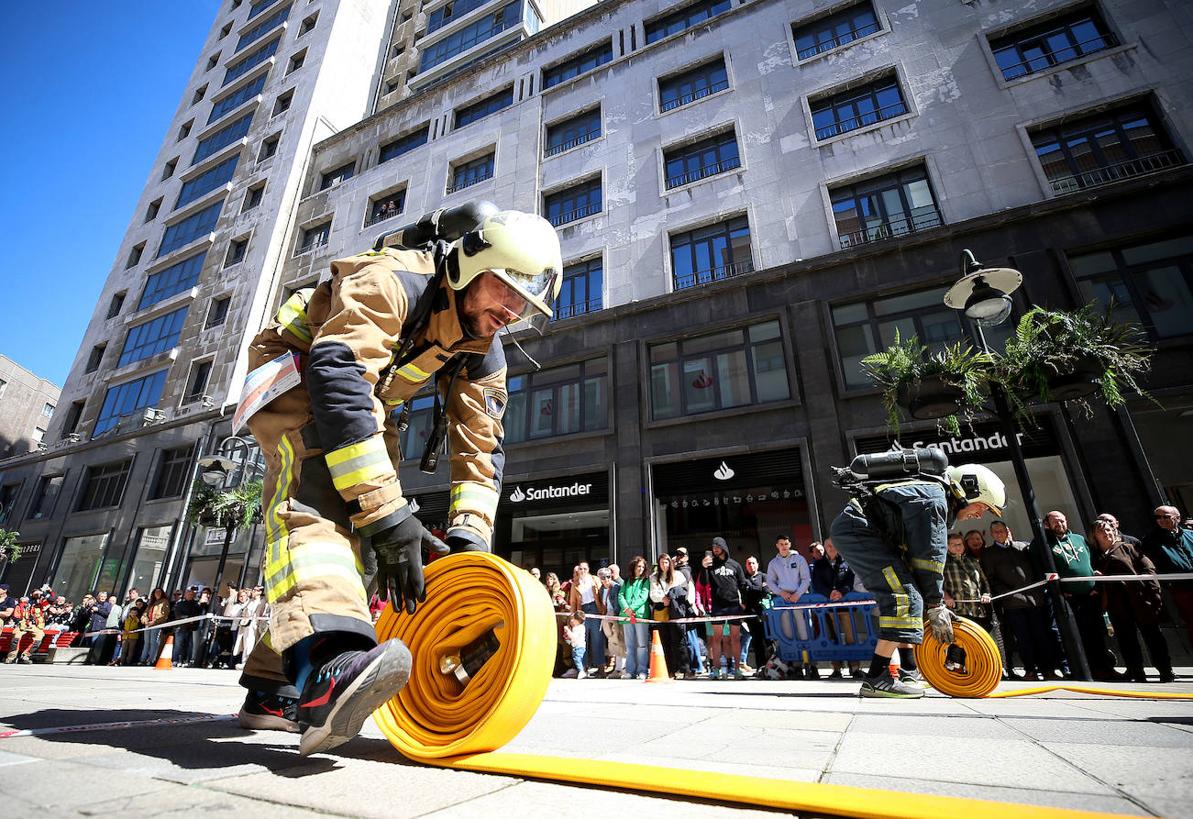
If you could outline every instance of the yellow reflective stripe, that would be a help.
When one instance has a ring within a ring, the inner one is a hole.
[[[943,575],[944,571],[944,563],[930,559],[920,558],[912,558],[910,561],[912,568],[927,571]]]
[[[922,628],[922,621],[915,617],[899,616],[879,616],[879,628],[907,628],[918,629]]]
[[[451,511],[464,511],[475,512],[485,516],[491,521],[495,520],[495,514],[499,499],[498,492],[494,489],[477,483],[459,483],[451,489]]]
[[[364,482],[388,476],[393,474],[393,467],[381,435],[375,435],[368,439],[327,453],[325,457],[335,488],[339,491],[344,491]]]
[[[904,588],[892,566],[888,566],[883,568],[882,572],[887,583],[892,592],[901,593],[905,592]]]
[[[894,596],[896,604],[896,617],[906,618],[909,613],[909,607],[910,599],[908,595],[895,593]]]
[[[306,290],[300,290],[290,297],[279,309],[277,315],[277,320],[284,328],[301,340],[309,342],[313,339],[309,330],[307,316],[305,308],[310,292]]]
[[[276,574],[280,567],[285,567],[286,544],[288,537],[288,529],[280,513],[281,504],[288,498],[294,460],[294,449],[284,434],[280,439],[278,448],[280,459],[280,468],[274,492],[270,499],[265,519],[266,531],[266,564],[265,569],[267,592],[267,601],[274,602],[286,593],[293,584],[284,587],[275,587],[270,580],[270,576]]]
[[[425,371],[411,363],[398,368],[397,375],[410,382],[415,383],[421,383],[430,377],[430,373]]]

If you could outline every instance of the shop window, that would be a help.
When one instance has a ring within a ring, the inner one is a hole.
[[[780,329],[777,320],[684,340],[654,345],[650,347],[652,417],[657,420],[789,399],[790,394]]]
[[[725,132],[696,142],[664,150],[665,180],[666,189],[674,188],[712,176],[727,172],[740,167],[739,149],[733,128]]]
[[[1011,80],[1048,69],[1109,48],[1117,44],[1116,39],[1094,6],[1086,6],[1061,16],[1053,18],[1042,23],[1019,29],[991,40],[990,46],[1005,80]]]
[[[130,586],[147,592],[154,587],[160,575],[168,549],[172,530],[170,525],[141,528],[137,543],[137,547],[132,564],[132,570],[128,581]]]
[[[507,384],[509,398],[503,421],[506,442],[511,443],[608,428],[608,359],[599,358],[576,364],[510,377]]]
[[[114,584],[103,585],[103,581],[108,580],[112,575],[100,573],[100,562],[108,546],[109,533],[76,537],[70,537],[65,539],[52,585],[56,593],[70,600],[80,600],[84,594],[99,591],[114,592]]]
[[[1053,127],[1032,131],[1031,137],[1038,159],[1054,193],[1061,194],[1112,183],[1124,179],[1184,164],[1183,154],[1175,148],[1150,104],[1144,102],[1106,113],[1086,117]]]
[[[857,184],[829,189],[841,248],[846,248],[906,235],[942,225],[942,218],[924,167],[920,166],[866,180]]]
[[[645,24],[646,43],[650,44],[666,37],[686,30],[729,10],[731,6],[730,0],[700,0],[702,1],[684,7],[663,17]]]
[[[32,520],[48,518],[52,513],[64,481],[64,475],[41,476],[29,510],[29,516]]]
[[[855,4],[835,13],[805,23],[792,25],[798,60],[807,60],[820,54],[843,46],[858,39],[877,32],[881,29],[871,1]]]
[[[664,112],[687,105],[712,94],[725,90],[730,86],[723,56],[712,61],[672,76],[659,80],[660,112]]]
[[[603,286],[603,265],[601,257],[565,266],[560,293],[554,308],[554,319],[564,319],[597,311],[602,308]]]
[[[674,289],[680,290],[721,280],[752,272],[753,268],[750,244],[750,231],[747,217],[743,215],[726,221],[670,236],[670,251]]]
[[[1097,252],[1070,255],[1069,262],[1085,300],[1097,302],[1112,309],[1115,320],[1139,322],[1156,339],[1193,335],[1193,232],[1179,236]]]
[[[596,139],[602,135],[601,110],[599,106],[547,127],[544,151],[544,156],[549,157],[563,152],[577,146]]]
[[[75,511],[86,511],[114,507],[119,505],[131,471],[132,459],[126,459],[121,461],[87,467],[83,480],[83,486]]]
[[[823,140],[905,114],[909,111],[894,71],[867,83],[833,94],[809,100],[816,139]]]
[[[194,448],[192,445],[178,448],[163,450],[160,455],[157,471],[149,499],[154,500],[181,496],[185,488],[186,480],[190,471],[190,463]]]

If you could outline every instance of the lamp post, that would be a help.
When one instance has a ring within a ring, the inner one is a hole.
[[[967,248],[961,255],[962,278],[949,289],[944,298],[945,305],[963,313],[974,322],[981,347],[987,354],[991,353],[982,328],[998,326],[1010,317],[1013,307],[1011,294],[1022,285],[1022,273],[1010,268],[984,268]],[[991,382],[990,391],[994,412],[1010,451],[1013,468],[1030,522],[1038,559],[1046,573],[1055,573],[1056,567],[1037,505],[1034,490],[1019,440],[1013,414],[1002,386]],[[1072,613],[1060,592],[1058,583],[1049,583],[1046,588],[1058,621],[1065,650],[1070,662],[1070,671],[1078,679],[1090,680],[1089,668]]]
[[[238,436],[230,436],[222,441],[216,454],[200,459],[201,479],[210,486],[217,487],[227,490],[236,489],[243,481],[247,470],[257,468],[256,463],[249,464],[252,453],[252,446],[245,439]],[[218,597],[232,538],[236,530],[235,526],[226,526],[226,534],[216,572],[213,593]],[[242,456],[239,461],[232,459],[231,454],[242,449]]]

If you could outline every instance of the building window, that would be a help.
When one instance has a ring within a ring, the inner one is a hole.
[[[726,221],[670,236],[670,251],[674,288],[678,290],[713,282],[752,272],[753,266],[750,245],[750,231],[747,217],[743,215]]]
[[[259,14],[266,10],[277,2],[277,0],[258,0],[251,5],[246,21],[251,20]]]
[[[51,418],[55,409],[55,405],[47,402],[43,404],[42,415],[43,417],[48,419]]]
[[[309,252],[327,245],[329,240],[331,222],[329,221],[320,225],[304,229],[301,234],[300,246],[298,253],[300,254]]]
[[[266,82],[267,74],[263,73],[254,80],[234,92],[214,103],[212,110],[206,123],[209,125],[258,96],[262,91]]]
[[[106,319],[111,319],[117,316],[121,312],[126,296],[126,291],[122,291],[113,295],[110,301]]]
[[[43,519],[51,516],[58,497],[64,482],[64,475],[56,475],[54,476],[42,476],[39,481],[30,508],[29,517],[33,519]]]
[[[225,38],[231,31],[233,26],[232,22],[228,22],[220,31],[217,40],[221,40]]]
[[[87,511],[115,507],[119,505],[131,471],[132,459],[87,467],[83,479],[83,485],[76,511]]]
[[[402,55],[405,51],[405,47],[402,43],[397,43],[392,46],[390,53],[390,59],[394,59]]]
[[[251,53],[236,63],[227,67],[221,86],[226,86],[240,77],[245,75],[254,68],[268,60],[276,54],[281,41],[279,37]]]
[[[732,8],[730,0],[704,0],[687,6],[656,20],[646,23],[645,28],[647,45],[671,35],[684,31]]]
[[[396,78],[386,81],[384,88],[384,95],[393,94],[401,88],[403,84],[400,78]]]
[[[840,244],[844,248],[906,235],[942,225],[942,219],[924,167],[917,167],[867,180],[853,185],[830,189],[830,196]]]
[[[677,187],[712,176],[730,171],[740,167],[739,151],[734,131],[730,130],[697,142],[665,150],[664,161],[666,184],[668,189]]]
[[[658,420],[743,406],[787,400],[790,394],[779,321],[770,321],[751,326],[683,340],[650,346],[652,419]]]
[[[314,29],[317,23],[318,17],[318,12],[309,16],[302,21],[297,36],[300,37],[306,35]]]
[[[503,421],[506,444],[564,435],[606,429],[608,425],[608,363],[606,357],[575,364],[509,377],[507,383],[509,397]]]
[[[270,32],[284,23],[290,12],[290,6],[285,6],[243,34],[242,34],[233,53],[238,53],[246,47],[260,39]]]
[[[192,105],[202,101],[206,93],[208,85],[204,84],[194,92],[192,99]]]
[[[419,129],[381,146],[380,150],[379,163],[383,163],[400,156],[426,143],[429,135],[429,123],[424,123]]]
[[[1138,322],[1156,339],[1193,335],[1193,232],[1177,236],[1098,252],[1070,255],[1069,262],[1085,301],[1095,301],[1112,310],[1115,320]]]
[[[544,155],[548,157],[555,155],[600,137],[602,132],[601,108],[597,107],[574,116],[568,119],[547,127]]]
[[[194,122],[194,120],[190,120],[182,125],[179,130],[178,137],[178,142],[188,137],[191,132]]]
[[[543,69],[542,88],[547,89],[592,70],[611,61],[613,57],[612,40],[605,40],[596,46],[581,52],[555,65]],[[729,2],[725,1],[726,7]]]
[[[133,247],[130,251],[126,264],[126,269],[129,269],[137,265],[141,259],[147,242],[141,242]]]
[[[225,322],[230,306],[230,296],[223,296],[212,300],[207,319],[205,323],[205,329],[209,329],[221,325]]]
[[[494,174],[494,162],[495,156],[492,152],[485,156],[454,166],[452,170],[451,183],[448,187],[446,193],[450,194],[492,178]]]
[[[602,307],[603,285],[603,265],[600,257],[590,260],[576,263],[565,266],[559,296],[554,307],[554,319],[564,319],[599,311]]]
[[[809,100],[816,140],[825,140],[835,136],[902,115],[908,112],[897,78],[893,72],[886,76],[856,87],[828,96]]]
[[[455,123],[454,127],[458,129],[512,105],[513,99],[513,86],[466,106],[456,109],[455,114]]]
[[[101,364],[104,354],[106,351],[107,343],[93,346],[89,354],[88,360],[84,372],[88,374],[97,371]]]
[[[40,427],[35,427],[35,428],[31,436],[31,443],[38,449],[43,449],[42,445],[46,430]]]
[[[304,64],[307,51],[308,50],[305,49],[291,56],[287,66],[286,74],[289,75],[300,69]]]
[[[251,112],[235,120],[209,136],[199,141],[191,161],[193,165],[216,153],[246,136],[252,124],[253,114]]]
[[[837,349],[846,388],[851,389],[871,387],[873,383],[865,373],[860,362],[866,357],[893,344],[897,333],[904,340],[915,337],[934,352],[942,351],[946,346],[966,338],[958,312],[943,305],[945,289],[940,288],[865,302],[859,302],[833,307],[831,311]]]
[[[176,170],[179,159],[179,157],[175,157],[166,163],[163,168],[163,172],[161,178],[163,181],[173,176]]]
[[[665,112],[691,103],[702,98],[729,88],[727,73],[723,57],[717,59],[670,77],[659,80],[660,102],[660,111]]]
[[[1041,23],[1017,30],[990,40],[990,47],[1005,80],[1009,80],[1046,70],[1050,68],[1117,45],[1116,39],[1094,7],[1088,6]]]
[[[277,152],[280,142],[280,134],[276,134],[263,141],[259,156],[259,161],[264,161],[274,156]]]
[[[65,420],[61,434],[64,439],[75,434],[78,428],[85,406],[85,400],[77,400],[72,403]]]
[[[372,200],[364,226],[367,227],[398,215],[403,212],[406,190],[404,188],[396,192],[384,195]]]
[[[1031,137],[1038,159],[1054,193],[1061,194],[1112,183],[1124,179],[1183,164],[1185,160],[1180,151],[1174,148],[1156,115],[1149,110],[1150,106],[1137,104],[1122,109],[1067,122],[1057,126],[1031,132]]]
[[[521,20],[522,0],[517,0],[504,6],[491,14],[487,14],[470,24],[423,48],[420,60],[419,71],[424,72],[468,50],[507,29],[518,24]]]
[[[193,363],[183,403],[192,403],[203,398],[208,385],[214,361],[210,360]]]
[[[270,116],[275,117],[286,112],[291,106],[294,95],[294,90],[290,89],[279,96],[276,100]]]
[[[0,491],[0,526],[6,525],[11,517],[18,496],[22,485],[20,482],[4,484]]]
[[[242,208],[242,212],[248,211],[260,205],[265,187],[265,182],[254,185],[247,190]]]
[[[144,291],[138,303],[137,310],[142,310],[179,293],[189,290],[197,284],[206,255],[206,250],[150,275],[147,279]]]
[[[188,311],[187,306],[130,328],[127,335],[117,366],[121,367],[169,350],[177,345]]]
[[[428,15],[426,33],[431,33],[479,8],[488,0],[455,0],[437,8]]]
[[[325,190],[346,180],[353,176],[355,167],[355,160],[354,160],[320,175],[319,191]]]
[[[156,218],[160,211],[163,200],[161,197],[149,203],[144,221],[149,222]]]
[[[130,415],[147,407],[155,406],[160,399],[168,370],[164,369],[138,379],[108,388],[92,434],[95,437],[116,427],[124,416]]]
[[[224,267],[226,268],[239,263],[244,260],[247,251],[248,237],[232,240],[229,245],[224,263]]]
[[[792,27],[798,60],[805,60],[825,52],[838,48],[863,37],[878,32],[881,28],[871,2],[867,2],[856,4],[830,15],[801,24],[796,24]]]
[[[206,65],[205,71],[210,71],[218,65],[219,59],[219,52],[210,56],[208,61]]]
[[[160,454],[157,471],[149,497],[150,500],[155,500],[176,497],[180,497],[183,493],[190,470],[190,462],[194,450],[193,446],[163,450]]]
[[[240,156],[238,152],[229,158],[183,184],[173,209],[179,208],[206,195],[230,182],[235,172]]]
[[[166,228],[161,244],[156,255],[160,257],[210,234],[214,229],[219,217],[224,201],[221,199],[204,209]]]
[[[602,211],[602,186],[600,177],[596,177],[555,193],[544,196],[544,213],[551,224],[557,227],[586,217]]]

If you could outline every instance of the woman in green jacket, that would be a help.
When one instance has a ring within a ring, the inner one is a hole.
[[[645,678],[649,670],[648,657],[648,644],[649,596],[650,584],[647,563],[641,555],[632,558],[629,564],[627,578],[622,584],[618,597],[618,612],[630,621],[622,623],[626,647],[626,674],[631,679]]]

